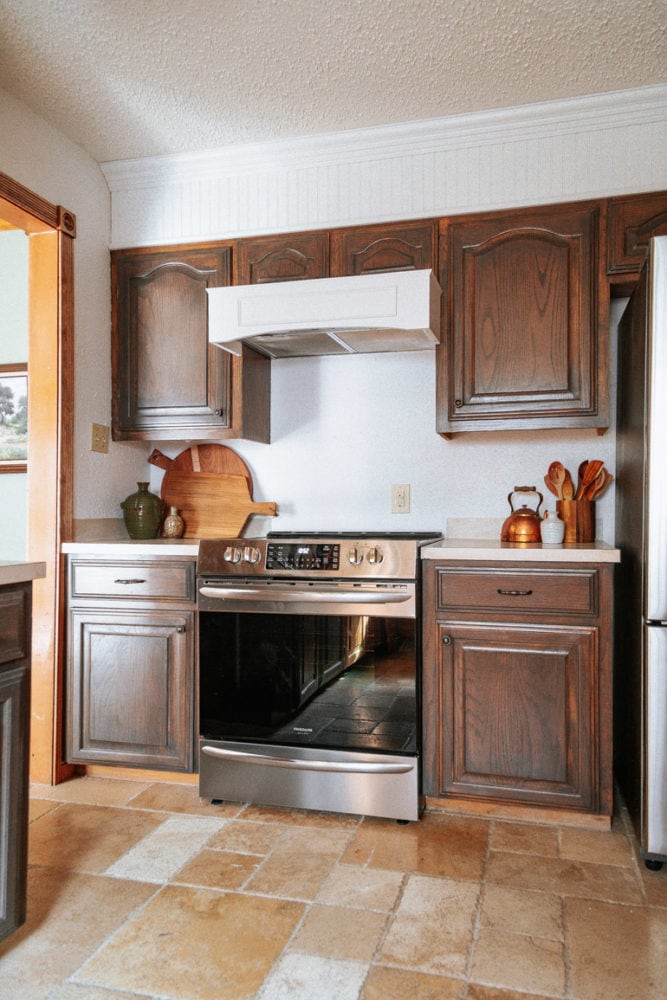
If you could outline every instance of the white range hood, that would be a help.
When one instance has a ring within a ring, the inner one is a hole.
[[[441,289],[431,270],[413,270],[324,279],[313,279],[208,289],[209,341],[233,353],[240,354],[243,342],[271,358],[279,358],[354,353],[369,353],[433,349],[439,341]]]

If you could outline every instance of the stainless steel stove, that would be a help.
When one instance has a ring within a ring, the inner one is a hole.
[[[202,797],[413,820],[420,817],[419,701],[421,645],[419,622],[419,553],[421,546],[440,537],[437,532],[409,533],[271,534],[265,538],[204,540],[200,543],[198,590],[200,649],[200,793]]]

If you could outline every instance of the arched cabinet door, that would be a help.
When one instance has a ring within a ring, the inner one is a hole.
[[[113,251],[112,256],[112,311],[113,439],[218,439],[235,436],[267,441],[269,434],[269,361],[251,351],[238,358],[209,343],[207,289],[231,283],[231,246],[213,244],[194,247],[173,247]]]
[[[444,294],[444,329],[437,355],[437,430],[446,436],[459,431],[581,427],[606,428],[608,421],[609,311],[600,228],[600,207],[598,202],[442,220],[440,240],[441,282]]]

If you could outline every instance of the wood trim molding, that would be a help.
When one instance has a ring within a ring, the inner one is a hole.
[[[62,762],[62,690],[64,667],[64,641],[63,616],[65,579],[61,542],[72,537],[73,433],[74,236],[76,228],[75,215],[47,201],[0,172],[0,216],[29,235],[29,365],[28,560],[39,560],[46,564],[46,577],[33,582],[31,726],[31,780],[48,784],[57,783],[73,771]]]
[[[30,234],[41,231],[45,226],[49,229],[66,233],[72,237],[76,237],[76,215],[59,205],[52,204],[0,171],[0,197],[6,204],[0,205],[0,212],[6,221]],[[26,212],[30,215],[31,219],[25,220]]]

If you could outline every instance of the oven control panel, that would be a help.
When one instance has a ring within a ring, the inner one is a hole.
[[[266,552],[266,570],[338,570],[340,566],[340,545],[336,543],[319,544],[315,543],[298,543],[268,542]]]

